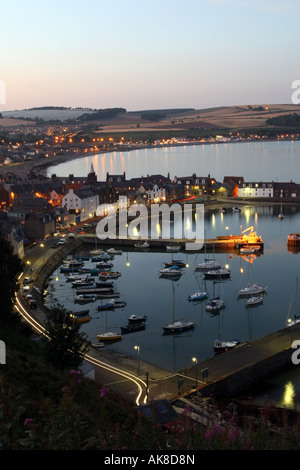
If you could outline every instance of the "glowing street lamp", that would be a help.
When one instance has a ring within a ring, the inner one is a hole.
[[[138,351],[138,375],[140,375],[140,360],[139,356],[140,350],[140,346],[136,345],[135,347],[134,345],[134,349]]]
[[[198,380],[197,365],[197,358],[195,357],[193,357],[192,360],[196,365],[196,389],[198,384]]]

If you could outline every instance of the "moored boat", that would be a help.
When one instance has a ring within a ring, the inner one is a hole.
[[[181,246],[179,245],[166,245],[166,251],[173,252],[179,252],[181,248]]]
[[[259,304],[263,302],[263,294],[258,295],[260,296],[252,296],[248,299],[246,301],[246,306],[254,306]]]
[[[129,324],[145,322],[147,320],[147,316],[146,315],[140,316],[132,315],[128,318],[128,322]]]
[[[200,270],[207,270],[207,271],[215,269],[220,269],[221,267],[220,263],[219,263],[213,259],[205,259],[204,262],[196,264],[195,267],[195,269]]]
[[[114,248],[109,248],[108,250],[107,248],[107,253],[111,255],[120,255],[122,254],[122,250],[118,250]]]
[[[181,275],[182,273],[179,267],[177,266],[172,266],[168,268],[165,268],[159,271],[161,276],[171,277],[175,276],[177,277]]]
[[[215,352],[225,352],[236,347],[239,343],[240,345],[240,340],[236,339],[232,339],[232,340],[223,341],[219,340],[215,340],[214,343],[213,347]]]
[[[74,302],[77,303],[87,303],[94,302],[96,299],[97,298],[93,295],[85,294],[81,294],[74,297]]]
[[[122,337],[121,333],[106,332],[106,333],[99,334],[97,335],[97,339],[101,342],[105,343],[107,342],[111,342],[118,341],[122,339]]]
[[[102,271],[101,271],[99,275],[99,279],[101,280],[110,279],[115,279],[122,275],[121,274],[120,272],[116,272],[108,271],[110,272]]]
[[[126,302],[118,300],[111,299],[110,301],[105,304],[102,304],[98,306],[98,311],[113,310],[117,308],[123,308],[127,305]]]
[[[209,311],[217,311],[225,307],[225,300],[220,299],[220,297],[216,297],[212,299],[211,300],[206,306],[206,310]]]
[[[184,261],[180,260],[173,260],[170,262],[166,262],[164,263],[166,267],[176,266],[180,268],[182,268],[186,267],[186,263]]]
[[[204,273],[205,277],[210,278],[225,278],[230,277],[230,270],[226,268],[220,268],[216,269],[213,269],[208,271]]]
[[[262,286],[256,283],[250,283],[245,287],[243,288],[238,290],[238,295],[248,295],[259,294],[264,292],[268,289],[267,288],[266,286]]]
[[[144,330],[146,327],[145,321],[141,323],[133,324],[129,324],[125,326],[121,326],[121,333],[125,334],[130,333],[131,333]]]
[[[199,301],[204,299],[207,298],[208,294],[207,292],[196,292],[196,293],[189,295],[188,300],[191,301]]]
[[[137,243],[133,245],[137,248],[149,248],[150,246],[150,244],[146,241],[142,243]]]
[[[183,332],[195,328],[195,323],[192,321],[183,322],[181,321],[174,321],[173,323],[167,324],[162,326],[163,329],[165,333],[170,333]]]

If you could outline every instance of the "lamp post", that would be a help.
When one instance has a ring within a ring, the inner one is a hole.
[[[197,389],[198,381],[197,366],[197,358],[195,357],[193,357],[192,360],[196,365],[196,387]]]
[[[138,354],[138,375],[140,375],[140,360],[139,356],[140,352],[140,346],[137,345],[133,347],[135,348],[133,349],[137,350]]]

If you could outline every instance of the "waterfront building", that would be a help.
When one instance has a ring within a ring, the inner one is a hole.
[[[240,182],[238,190],[238,197],[245,198],[273,198],[274,194],[274,182]]]
[[[87,220],[95,216],[99,202],[99,195],[95,193],[94,189],[88,186],[84,186],[77,190],[70,189],[66,195],[62,199],[61,206],[66,208],[67,210],[76,215],[76,221],[79,222]]]

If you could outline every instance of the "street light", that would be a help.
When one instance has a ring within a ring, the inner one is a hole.
[[[192,361],[196,363],[196,387],[197,389],[198,381],[197,366],[197,359],[198,358],[194,357],[193,356]]]
[[[138,351],[138,375],[140,375],[140,361],[139,356],[140,350],[140,346],[136,345],[135,347],[134,345],[134,349]]]

